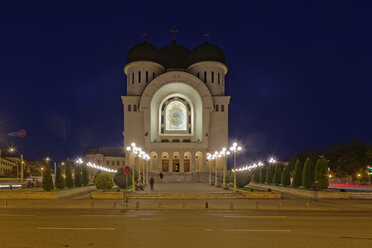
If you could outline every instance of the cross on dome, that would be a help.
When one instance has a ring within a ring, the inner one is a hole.
[[[173,40],[176,40],[176,33],[179,32],[174,24],[172,28],[170,31],[171,34],[172,32],[173,36]]]

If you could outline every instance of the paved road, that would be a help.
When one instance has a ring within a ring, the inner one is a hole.
[[[372,247],[372,212],[312,211],[225,211],[175,210],[171,211],[129,210],[44,209],[0,209],[0,247],[8,248],[17,247],[128,247],[224,247],[284,247],[288,248],[295,247]]]

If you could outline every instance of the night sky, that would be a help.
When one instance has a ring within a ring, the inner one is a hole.
[[[231,142],[236,140],[243,144],[245,152],[240,162],[263,159],[273,155],[280,159],[288,159],[298,152],[320,146],[324,147],[356,137],[365,143],[372,143],[372,3],[367,1],[309,1],[105,1],[2,1],[0,5],[0,148],[10,144],[17,147],[27,159],[40,159],[48,155],[57,161],[85,154],[89,148],[97,148],[101,146],[122,146],[123,109],[120,97],[125,94],[126,80],[123,69],[127,52],[134,45],[143,41],[142,32],[148,32],[148,42],[160,47],[170,44],[172,35],[168,32],[174,24],[178,28],[177,42],[191,49],[203,42],[205,31],[210,34],[209,42],[216,44],[224,51],[229,69],[226,81],[226,94],[232,96],[229,115],[229,134]],[[22,128],[28,132],[25,138],[9,137],[8,133]]]

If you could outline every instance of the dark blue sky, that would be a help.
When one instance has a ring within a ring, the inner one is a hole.
[[[229,132],[231,141],[237,140],[245,145],[245,161],[265,158],[272,154],[281,159],[288,159],[297,152],[317,146],[327,146],[356,137],[365,143],[372,143],[372,31],[372,4],[365,1],[313,1],[90,1],[4,1],[0,5],[0,83],[0,145],[13,144],[23,152],[26,158],[41,158],[48,155],[58,160],[85,154],[88,148],[104,146],[122,146],[123,113],[120,96],[125,93],[125,77],[123,70],[126,54],[132,46],[142,41],[141,34],[145,31],[149,34],[148,41],[161,48],[171,42],[170,28],[175,23],[179,30],[177,41],[191,49],[203,41],[203,32],[210,32],[209,41],[216,44],[224,51],[229,68],[226,85],[226,93],[231,96]],[[27,137],[22,138],[7,137],[7,133],[21,128],[27,129]]]

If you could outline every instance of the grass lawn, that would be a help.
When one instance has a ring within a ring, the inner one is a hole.
[[[90,185],[80,187],[76,187],[68,188],[67,187],[63,189],[58,189],[56,188],[50,191],[51,192],[56,192],[70,190],[74,189],[83,188],[87,187],[94,186],[94,184],[88,184]]]
[[[254,188],[245,187],[241,187],[237,186],[237,189],[243,190],[249,192],[266,192],[265,190],[253,189]],[[233,184],[229,184],[227,185],[231,188],[233,188]]]
[[[124,192],[132,188],[130,187],[132,186],[128,186],[128,187],[124,189],[120,189],[120,191],[117,190],[120,188],[116,188],[108,189],[104,190],[103,192]]]

